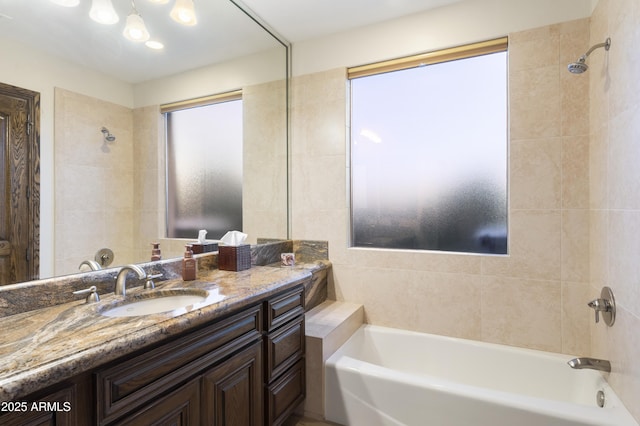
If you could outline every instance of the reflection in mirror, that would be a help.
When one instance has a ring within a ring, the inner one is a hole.
[[[15,66],[0,70],[0,80],[42,93],[42,238],[40,278],[89,270],[86,264],[79,269],[82,261],[94,259],[99,249],[108,248],[115,254],[111,267],[150,260],[152,242],[160,242],[163,258],[181,256],[185,242],[166,239],[166,214],[165,173],[166,157],[164,127],[160,105],[234,90],[243,90],[243,123],[242,230],[253,244],[258,237],[284,238],[288,237],[287,210],[287,97],[288,43],[273,36],[230,0],[210,0],[206,8],[230,21],[215,27],[226,29],[221,54],[224,60],[213,58],[211,43],[195,40],[191,43],[182,40],[179,49],[196,51],[194,56],[202,59],[196,68],[187,68],[185,63],[179,72],[168,75],[158,75],[162,65],[147,51],[137,51],[142,63],[130,61],[126,66],[138,76],[131,80],[122,80],[106,74],[115,74],[106,58],[125,54],[127,40],[112,40],[119,53],[97,43],[96,39],[77,48],[86,54],[78,63],[58,56],[72,50],[71,44],[45,53],[30,45],[34,34],[27,34],[21,41],[19,28],[13,28],[10,36],[0,29],[0,46]],[[107,140],[102,131],[104,127],[116,140]],[[214,19],[200,14],[199,23]],[[61,16],[57,25],[60,29],[67,18]],[[14,3],[2,3],[0,13]],[[52,22],[58,16],[49,14],[47,18]],[[209,233],[208,238],[215,239],[221,236]],[[171,46],[171,40],[165,39],[165,46]],[[16,2],[28,9],[27,2]]]
[[[40,97],[39,93],[6,84],[0,83],[0,171],[0,245],[0,285],[30,280],[38,276],[39,264],[39,184],[40,180],[39,167],[39,102]]]
[[[227,98],[223,98],[211,104],[165,112],[167,151],[167,234],[168,238],[191,238],[204,228],[210,235],[222,236],[227,230],[242,229],[242,184],[243,178],[242,155],[242,104],[241,93]]]

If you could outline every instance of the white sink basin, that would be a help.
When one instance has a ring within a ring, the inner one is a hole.
[[[180,309],[184,312],[191,310],[196,305],[207,300],[208,293],[204,290],[200,291],[190,291],[178,292],[174,289],[173,291],[144,294],[145,297],[105,310],[100,314],[110,317],[132,317],[172,311]]]

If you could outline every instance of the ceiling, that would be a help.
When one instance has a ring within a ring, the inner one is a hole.
[[[141,44],[128,41],[121,35],[125,20],[131,9],[131,0],[111,0],[120,18],[120,22],[111,26],[97,24],[88,17],[91,0],[81,0],[81,4],[74,8],[66,8],[55,4],[48,0],[0,0],[0,38],[19,42],[92,69],[96,69],[124,81],[136,83],[161,77],[273,48],[279,45],[275,39],[269,37],[229,0],[194,0],[198,21],[196,27],[184,27],[168,18],[173,3],[162,5],[152,4],[147,0],[136,0],[136,8],[144,19],[152,38],[165,43],[163,51],[155,51]],[[457,2],[462,0],[237,0],[288,41],[294,43],[419,12]]]
[[[344,31],[432,9],[461,1],[461,0],[294,0],[243,0],[244,4],[268,23],[285,38],[293,43]]]

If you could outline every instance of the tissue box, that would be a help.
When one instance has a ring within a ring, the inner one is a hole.
[[[201,244],[196,242],[192,244],[192,251],[194,254],[198,254],[212,252],[218,250],[218,244],[216,243],[207,243]]]
[[[251,255],[250,244],[243,244],[238,246],[228,246],[220,245],[218,251],[218,267],[220,270],[235,271],[242,271],[251,268]]]

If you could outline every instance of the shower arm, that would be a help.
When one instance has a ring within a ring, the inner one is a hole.
[[[607,38],[605,42],[599,43],[593,46],[584,54],[580,57],[579,61],[584,62],[593,51],[599,48],[604,47],[608,52],[611,42],[610,38]]]

